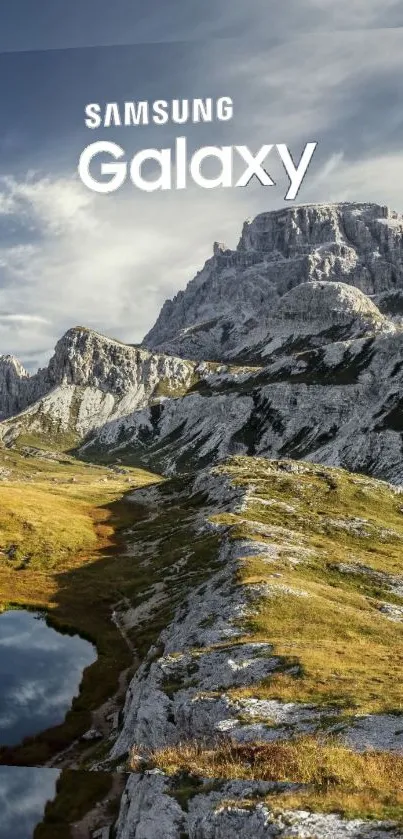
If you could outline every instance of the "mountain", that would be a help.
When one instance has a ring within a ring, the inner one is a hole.
[[[0,358],[0,420],[6,417],[17,413],[26,406],[28,397],[28,374],[19,361],[13,355],[2,355]]]
[[[105,424],[83,443],[83,456],[96,457],[109,453],[166,473],[197,468],[222,460],[229,454],[239,453],[269,457],[303,458],[374,475],[395,483],[403,482],[402,432],[403,427],[403,331],[390,335],[372,336],[346,341],[272,360],[259,370],[209,374],[181,399],[169,399]]]
[[[120,416],[124,416],[147,405],[162,394],[177,395],[184,393],[198,377],[198,364],[173,357],[164,356],[111,339],[83,327],[77,327],[69,330],[58,343],[48,366],[31,377],[13,357],[0,357],[0,410],[4,419],[0,429],[0,437],[8,444],[22,434],[36,435],[47,434],[48,441],[64,438],[79,439],[96,427]]]
[[[82,327],[70,329],[57,345],[49,366],[30,378],[16,361],[6,357],[0,364],[0,389],[3,415],[10,415],[0,424],[2,443],[35,442],[45,435],[49,444],[80,447],[81,457],[108,459],[115,457],[167,473],[203,467],[233,454],[302,458],[364,472],[398,483],[403,479],[402,437],[403,335],[398,316],[382,312],[374,300],[396,300],[402,280],[403,220],[390,210],[372,204],[299,206],[266,214],[245,225],[237,251],[231,255],[219,245],[213,258],[215,279],[209,266],[173,302],[164,306],[151,335],[161,334],[161,323],[174,334],[177,312],[186,312],[188,324],[209,305],[219,311],[224,305],[236,328],[238,351],[230,364],[226,361],[232,337],[215,347],[216,362],[190,360],[145,348],[126,345]],[[257,304],[257,286],[273,301],[270,309]],[[183,342],[157,344],[183,353]],[[209,343],[217,329],[210,325],[203,335]],[[251,310],[255,312],[249,338],[245,332]],[[172,314],[170,321],[164,317],[168,307]],[[223,263],[235,262],[230,271]]]
[[[261,839],[272,837],[309,839],[401,839],[403,820],[403,742],[401,681],[403,614],[402,538],[403,420],[403,219],[385,206],[345,203],[295,207],[261,215],[245,225],[236,251],[216,243],[213,256],[187,288],[166,304],[142,346],[127,345],[80,326],[69,330],[58,343],[49,364],[31,377],[13,356],[0,357],[0,441],[13,452],[3,450],[5,483],[15,460],[25,465],[17,502],[33,508],[31,479],[38,474],[44,499],[60,491],[56,477],[47,488],[36,455],[53,463],[59,449],[70,450],[61,462],[105,461],[112,471],[125,473],[124,463],[153,470],[141,486],[101,509],[118,539],[95,557],[76,558],[62,574],[56,560],[47,580],[72,603],[91,568],[91,604],[101,598],[106,656],[114,624],[137,664],[119,676],[119,705],[91,708],[91,728],[47,765],[82,768],[108,776],[108,794],[80,824],[75,820],[74,835],[114,836],[118,839]],[[73,781],[62,773],[54,806],[47,807],[43,836],[53,837],[59,811],[73,800]],[[15,571],[25,592],[31,583],[29,562]],[[87,791],[85,773],[78,772],[79,802]],[[86,498],[86,483],[72,477],[73,490]],[[40,516],[30,517],[25,530],[41,528]],[[4,567],[12,568],[12,553],[2,548]],[[87,790],[98,790],[93,774]],[[126,699],[119,713],[121,691]]]
[[[397,710],[401,695],[397,673],[403,629],[401,554],[403,527],[400,492],[370,478],[300,462],[234,456],[220,467],[203,469],[133,493],[128,499],[141,514],[130,529],[129,546],[147,575],[148,590],[129,610],[123,601],[114,615],[120,626],[138,639],[149,621],[152,626],[164,616],[164,629],[150,646],[128,687],[121,726],[108,760],[130,771],[116,827],[116,839],[182,839],[275,838],[319,839],[401,839],[403,833],[392,824],[399,811],[391,781],[390,797],[382,797],[392,766],[402,767],[403,735],[401,715]],[[363,817],[369,808],[374,820]]]
[[[271,318],[284,294],[302,283],[332,281],[351,285],[368,295],[383,295],[403,286],[403,218],[386,207],[367,203],[358,204],[343,203],[330,205],[303,205],[260,214],[252,221],[245,222],[237,248],[233,251],[222,244],[215,243],[213,255],[186,288],[164,304],[156,323],[144,339],[144,347],[189,358],[218,360],[250,357],[270,336]]]

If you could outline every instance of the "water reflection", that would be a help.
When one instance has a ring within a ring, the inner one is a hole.
[[[54,799],[56,782],[59,775],[59,770],[0,766],[0,839],[32,839],[34,830],[37,825],[42,819],[46,801]]]
[[[47,625],[42,616],[25,611],[7,611],[0,615],[0,745],[16,745],[26,736],[34,734],[62,722],[74,696],[77,695],[84,668],[96,660],[95,647],[77,635],[73,636],[62,634]]]

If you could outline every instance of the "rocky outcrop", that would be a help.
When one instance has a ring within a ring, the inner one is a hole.
[[[130,683],[123,711],[111,737],[111,753],[91,768],[130,771],[116,826],[116,839],[229,839],[233,836],[334,839],[398,839],[403,835],[394,823],[375,818],[348,818],[311,799],[310,807],[277,805],[284,793],[311,795],[315,781],[262,780],[251,775],[247,759],[236,778],[165,772],[155,754],[195,741],[200,748],[231,744],[238,749],[328,741],[328,733],[352,758],[373,749],[395,762],[403,751],[403,731],[394,669],[403,622],[401,556],[401,486],[403,482],[403,332],[399,318],[403,287],[403,220],[387,208],[369,204],[304,206],[263,214],[245,225],[236,252],[216,242],[213,257],[186,290],[166,304],[144,347],[126,345],[82,327],[71,329],[58,343],[49,366],[30,377],[13,357],[0,358],[1,440],[9,446],[26,433],[52,441],[52,436],[65,435],[69,445],[80,443],[82,457],[129,460],[174,478],[132,494],[135,511],[127,537],[126,559],[139,565],[133,600],[116,604],[112,617],[118,628],[141,644],[142,661]],[[348,476],[328,464],[388,479],[395,488],[356,474]],[[326,655],[309,660],[310,651],[319,652],[318,637]],[[393,782],[380,804],[394,800]],[[324,779],[337,794],[331,769]]]
[[[144,345],[152,349],[191,358],[221,360],[251,355],[253,348],[272,339],[270,319],[280,298],[288,291],[301,283],[330,281],[350,284],[368,295],[386,293],[403,286],[403,218],[386,207],[373,204],[358,204],[342,203],[331,205],[303,205],[261,214],[250,222],[245,222],[239,243],[235,251],[216,244],[213,256],[186,288],[164,304],[156,324],[144,338]]]
[[[0,356],[0,420],[18,412],[25,407],[26,403],[24,398],[28,378],[28,374],[18,360],[12,355]]]
[[[168,399],[153,407],[147,408],[105,425],[84,444],[83,453],[113,451],[122,458],[126,453],[158,471],[177,472],[213,463],[237,452],[272,457],[303,458],[367,473],[398,483],[403,482],[403,465],[401,437],[403,430],[403,332],[329,344],[306,352],[268,358],[266,367],[257,371],[207,373],[198,387],[180,400]]]
[[[397,491],[362,477],[345,476],[338,470],[329,470],[303,463],[263,461],[236,457],[224,466],[188,477],[184,488],[176,481],[134,493],[130,498],[148,513],[151,528],[155,527],[162,507],[195,501],[199,514],[192,518],[194,534],[214,532],[219,535],[217,562],[210,555],[211,571],[200,585],[190,589],[136,672],[127,693],[121,730],[110,754],[114,763],[131,753],[137,766],[127,783],[116,828],[117,839],[149,838],[229,839],[236,834],[243,837],[311,837],[347,839],[402,837],[394,822],[347,818],[335,812],[323,813],[276,803],[276,794],[304,790],[304,783],[247,779],[251,763],[245,766],[246,777],[233,780],[224,776],[204,778],[168,775],[158,765],[147,769],[147,755],[195,742],[202,748],[219,749],[223,741],[238,745],[298,742],[301,736],[318,736],[321,744],[335,737],[361,753],[371,748],[403,755],[403,735],[400,715],[392,711],[362,715],[354,712],[355,700],[346,717],[346,706],[280,700],[270,682],[275,675],[300,681],[302,693],[310,671],[296,658],[305,641],[288,634],[283,644],[295,657],[286,659],[276,651],[283,638],[277,626],[277,647],[270,642],[277,606],[287,615],[287,602],[295,615],[305,600],[313,611],[325,599],[328,607],[319,642],[325,647],[332,630],[334,582],[322,574],[330,560],[325,550],[317,549],[317,536],[335,529],[334,552],[344,545],[343,530],[360,534],[364,548],[368,526],[371,538],[403,539],[403,532],[391,529],[387,537],[374,516],[389,493],[392,510],[399,499]],[[376,622],[380,640],[385,629],[373,608],[372,588],[366,590],[352,571],[340,585],[336,613],[350,607],[352,586],[357,595],[353,608]],[[368,498],[367,519],[358,518],[354,506],[345,518],[344,496],[352,487],[358,506],[363,493]],[[254,622],[259,613],[269,612],[266,638]],[[323,511],[329,491],[335,494],[329,517]],[[337,643],[356,644],[355,636],[348,634]],[[344,670],[340,677],[340,691],[346,690]],[[175,534],[181,526],[179,515],[175,521]],[[387,574],[382,584],[386,590],[390,582]]]
[[[78,327],[68,331],[61,339],[56,346],[54,355],[50,361],[47,369],[39,374],[52,386],[64,383],[82,387],[92,387],[119,397],[133,389],[144,394],[151,394],[158,383],[164,380],[168,389],[175,391],[188,382],[194,366],[174,357],[167,357],[149,352],[120,342],[83,327]]]
[[[14,417],[9,422],[4,421],[0,429],[0,434],[5,443],[10,443],[21,433],[28,431],[35,434],[61,434],[72,431],[79,438],[111,419],[126,415],[143,407],[164,394],[173,396],[183,394],[198,377],[196,370],[199,365],[174,357],[161,355],[119,342],[82,327],[76,327],[68,331],[58,343],[48,366],[32,376],[28,375],[15,359],[7,357],[0,362],[0,395],[3,418]]]
[[[336,813],[328,815],[301,810],[280,810],[258,802],[264,795],[282,792],[288,785],[240,781],[224,782],[217,781],[215,789],[211,790],[211,781],[206,780],[182,808],[175,796],[175,789],[167,778],[152,774],[133,774],[127,783],[117,825],[117,839],[190,839],[232,839],[236,836],[246,839],[336,839],[401,839],[402,833],[389,821],[371,823],[360,818],[347,819]]]
[[[383,315],[371,299],[358,289],[345,283],[329,281],[313,281],[299,284],[282,296],[266,322],[267,335],[262,339],[255,333],[256,343],[249,338],[243,346],[239,345],[238,350],[244,360],[258,358],[262,363],[271,356],[296,353],[310,348],[361,337],[394,332],[395,327],[390,319]]]

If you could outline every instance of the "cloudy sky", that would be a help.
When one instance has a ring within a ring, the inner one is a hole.
[[[158,0],[150,4],[120,0],[113,5],[103,0],[83,0],[69,3],[68,19],[63,0],[41,0],[40,8],[30,0],[15,0],[0,11],[0,352],[13,352],[32,370],[47,360],[57,339],[72,325],[84,324],[129,342],[138,342],[152,325],[164,300],[183,288],[211,254],[214,239],[236,246],[243,220],[263,210],[282,207],[288,183],[277,166],[267,165],[277,187],[263,187],[253,182],[245,189],[189,190],[146,194],[129,186],[109,195],[98,195],[84,188],[77,175],[78,157],[85,146],[97,139],[114,140],[126,149],[128,158],[143,147],[170,147],[178,134],[185,134],[192,148],[213,144],[245,144],[256,152],[263,143],[286,143],[297,159],[307,141],[319,143],[297,201],[373,200],[403,212],[403,95],[400,90],[403,67],[403,8],[401,2],[364,0],[309,0],[287,0],[287,4],[257,0],[242,5],[229,0]],[[229,95],[235,102],[232,122],[192,126],[143,127],[90,131],[83,123],[86,103],[202,97]]]

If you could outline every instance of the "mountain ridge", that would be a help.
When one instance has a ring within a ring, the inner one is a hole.
[[[400,395],[403,364],[403,334],[397,313],[390,315],[375,305],[379,297],[392,296],[395,309],[403,289],[403,217],[385,207],[370,204],[306,205],[259,215],[243,227],[238,250],[246,279],[242,294],[251,289],[249,257],[266,252],[271,256],[258,280],[272,290],[273,247],[289,251],[293,270],[276,276],[277,289],[284,291],[262,315],[261,323],[242,314],[246,338],[233,324],[216,361],[182,358],[183,344],[176,345],[178,355],[123,343],[81,326],[72,328],[59,340],[48,366],[31,376],[11,357],[0,358],[0,390],[3,414],[0,433],[3,444],[10,446],[23,439],[40,440],[41,434],[56,443],[79,447],[82,456],[93,458],[115,456],[168,473],[205,466],[232,454],[255,454],[270,457],[304,457],[377,475],[393,482],[403,480],[403,460],[401,451],[402,411]],[[368,295],[359,287],[365,277],[368,281],[368,263],[376,235],[394,263],[374,257],[378,272],[377,294]],[[311,243],[325,242],[322,264],[330,269],[325,279],[305,279],[312,260]],[[188,327],[188,340],[204,334],[208,345],[223,327],[219,316],[201,333],[198,324]],[[344,251],[342,221],[360,242],[361,256]],[[326,261],[334,257],[350,271],[347,283],[335,278]],[[216,242],[214,260],[233,258],[233,252]],[[238,347],[230,363],[226,359],[233,329]],[[226,295],[225,304],[237,316],[240,301]],[[216,293],[220,295],[227,282],[225,273],[216,277]],[[209,285],[212,278],[203,271],[191,283]],[[297,275],[292,263],[296,252],[304,270]],[[390,290],[391,274],[402,287]],[[336,254],[329,250],[329,235],[333,235]],[[284,289],[284,276],[291,287]]]
[[[103,677],[80,694],[77,705],[79,737],[46,765],[106,773],[115,792],[83,819],[93,836],[113,834],[118,839],[230,839],[237,834],[244,838],[401,839],[403,742],[399,673],[403,619],[403,577],[401,572],[403,456],[403,218],[379,204],[336,205],[309,205],[263,214],[244,225],[236,252],[216,241],[212,259],[182,293],[165,307],[142,347],[126,344],[84,327],[72,327],[59,340],[48,366],[30,376],[13,356],[0,357],[0,434],[3,507],[14,487],[1,554],[13,600],[23,603],[32,578],[34,599],[45,585],[45,603],[75,626],[77,600],[91,628],[96,617]],[[64,805],[70,823],[74,782],[85,792],[86,780],[79,771],[77,781],[61,777],[55,804],[47,807],[44,836],[52,836]],[[86,521],[97,550],[77,557],[71,530],[83,499],[91,503]],[[119,667],[116,642],[128,647],[129,671],[119,672],[119,693],[99,708],[100,685],[107,695],[111,668]],[[24,743],[15,760],[36,756],[35,745]]]
[[[368,203],[319,204],[301,205],[260,214],[252,220],[244,223],[240,239],[235,251],[216,243],[213,255],[186,288],[165,303],[155,324],[145,337],[143,343],[148,348],[196,359],[235,360],[244,352],[245,341],[253,344],[253,330],[260,330],[260,341],[268,334],[269,325],[267,321],[282,295],[302,282],[331,280],[351,284],[367,294],[379,294],[403,286],[403,217],[385,206]]]

